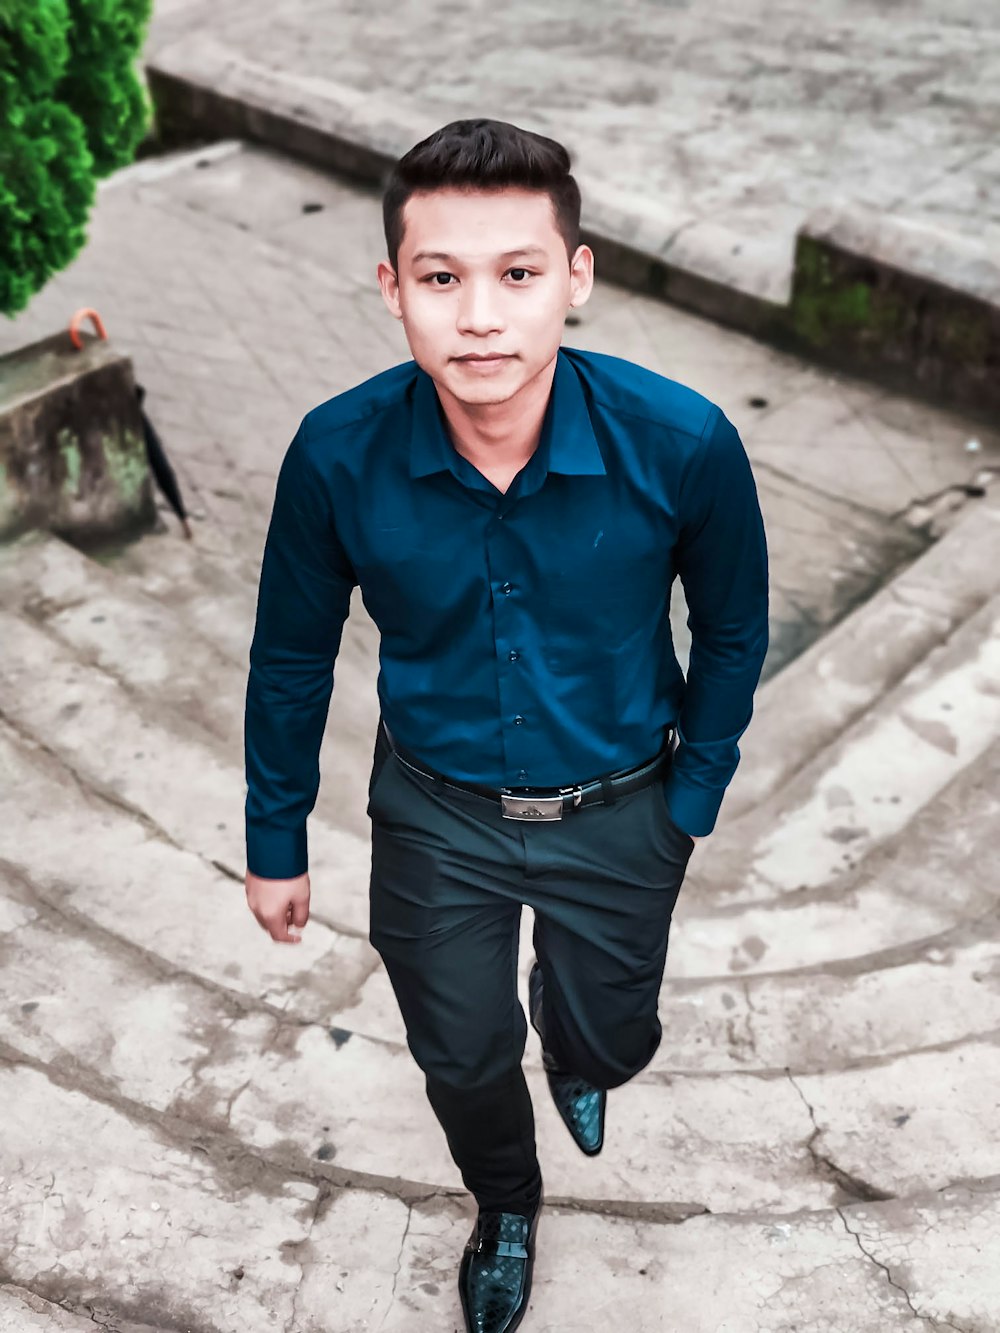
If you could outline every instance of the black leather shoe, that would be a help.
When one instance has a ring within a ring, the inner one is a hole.
[[[532,1216],[500,1211],[480,1211],[462,1257],[459,1272],[459,1293],[468,1333],[510,1333],[520,1325],[527,1310],[533,1272],[537,1223],[542,1205],[541,1199]]]
[[[542,1040],[542,1058],[551,1095],[558,1111],[578,1147],[588,1156],[598,1155],[603,1146],[607,1093],[570,1071],[560,1069],[553,1057],[545,1050],[542,1017],[542,998],[543,977],[537,960],[532,966],[529,976],[529,1013],[530,1021]]]

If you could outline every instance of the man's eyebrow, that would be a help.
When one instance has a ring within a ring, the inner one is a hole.
[[[504,252],[495,257],[499,259],[508,259],[529,256],[547,256],[547,251],[542,247],[535,245],[530,245]],[[460,262],[457,257],[443,252],[419,251],[413,257],[411,262],[415,264],[423,260],[431,260],[455,264]]]

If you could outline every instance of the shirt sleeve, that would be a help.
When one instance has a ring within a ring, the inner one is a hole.
[[[328,489],[307,451],[307,426],[304,418],[281,463],[262,561],[246,696],[244,733],[247,791],[245,808],[247,860],[249,872],[265,878],[293,878],[308,869],[306,821],[315,804],[319,786],[319,753],[333,687],[333,671],[356,577],[335,530]]]
[[[751,720],[753,699],[768,647],[768,561],[764,526],[749,460],[734,425],[715,406],[681,481],[679,506],[680,530],[674,558],[689,609],[688,624],[692,640],[684,697],[677,724],[678,744],[663,792],[672,818],[681,829],[697,837],[712,833],[726,788],[740,763],[739,739]]]

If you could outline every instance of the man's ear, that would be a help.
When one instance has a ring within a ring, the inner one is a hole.
[[[594,256],[592,251],[587,245],[580,245],[575,253],[571,265],[571,293],[570,308],[577,308],[586,303],[590,296],[594,283]]]
[[[384,302],[392,315],[398,319],[402,319],[402,313],[399,298],[399,289],[397,276],[391,265],[386,261],[381,261],[377,268],[377,277]]]

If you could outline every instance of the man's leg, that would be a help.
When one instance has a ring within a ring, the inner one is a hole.
[[[694,844],[670,819],[660,783],[608,805],[586,808],[556,823],[532,826],[528,847],[525,900],[535,911],[534,946],[543,979],[542,1018],[546,1049],[559,1065],[603,1090],[621,1086],[650,1062],[662,1039],[657,1004],[665,963],[671,917]]]
[[[372,854],[370,941],[382,956],[403,1018],[410,1050],[425,1076],[428,1099],[444,1130],[451,1154],[480,1209],[533,1213],[541,1191],[532,1106],[521,1066],[528,1026],[517,995],[517,954],[521,905],[519,900],[521,844],[470,812],[468,802],[454,807],[409,771],[395,755],[380,753],[377,745],[371,786]]]

